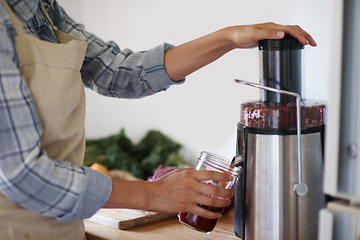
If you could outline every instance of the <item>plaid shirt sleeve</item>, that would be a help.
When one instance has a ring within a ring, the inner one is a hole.
[[[103,174],[86,167],[77,166],[66,162],[50,159],[40,147],[40,138],[42,131],[41,124],[37,115],[35,104],[28,88],[18,70],[18,61],[14,44],[15,33],[4,6],[0,3],[0,122],[0,190],[10,201],[43,215],[55,217],[62,221],[72,221],[87,218],[94,214],[107,200],[111,193],[111,179]]]
[[[121,98],[137,98],[147,96],[167,89],[172,85],[184,83],[185,79],[175,82],[170,79],[165,70],[164,63],[164,52],[174,46],[166,43],[155,47],[147,51],[135,52],[129,49],[125,49],[121,50],[115,42],[111,41],[106,42],[86,30],[82,24],[77,23],[70,17],[66,13],[60,6],[61,11],[61,25],[64,31],[71,35],[88,43],[88,47],[83,67],[81,71],[84,83],[88,87],[103,95]]]

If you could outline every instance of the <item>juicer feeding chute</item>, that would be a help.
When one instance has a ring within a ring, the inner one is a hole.
[[[263,40],[259,41],[260,76],[260,85],[269,87],[269,88],[293,92],[298,94],[301,98],[305,99],[304,92],[304,84],[302,80],[303,70],[302,57],[304,46],[294,38],[288,35],[286,35],[282,40]],[[271,90],[269,91],[262,91],[260,99],[264,102],[274,102],[281,103],[294,101],[292,94],[287,94]]]

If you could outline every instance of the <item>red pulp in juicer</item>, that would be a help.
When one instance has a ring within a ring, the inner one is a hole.
[[[258,101],[253,102],[249,102],[241,104],[241,112],[240,123],[244,126],[252,128],[265,129],[288,130],[296,130],[296,121],[297,117],[296,112],[296,106],[295,102],[285,103],[273,103]],[[315,102],[313,103],[301,102],[301,126],[302,130],[315,127],[319,127],[325,125],[325,112],[326,106],[323,104]]]

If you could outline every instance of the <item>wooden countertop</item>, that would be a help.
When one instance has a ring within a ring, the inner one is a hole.
[[[226,239],[241,240],[234,235],[234,210],[232,210],[221,218],[212,232],[208,234],[202,233],[185,226],[183,224],[179,223],[177,217],[141,226],[136,227],[126,230],[120,230],[85,220],[85,229],[88,240],[111,240],[115,239],[138,240],[138,239],[145,240],[171,240],[184,240],[189,239],[193,240],[202,239]]]

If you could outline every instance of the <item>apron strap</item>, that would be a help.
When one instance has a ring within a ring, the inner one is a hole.
[[[49,15],[48,14],[48,13],[44,7],[41,1],[40,0],[41,4],[41,8],[40,8],[42,13],[46,19],[50,24],[54,30],[58,30],[56,26],[55,26],[51,20]]]

